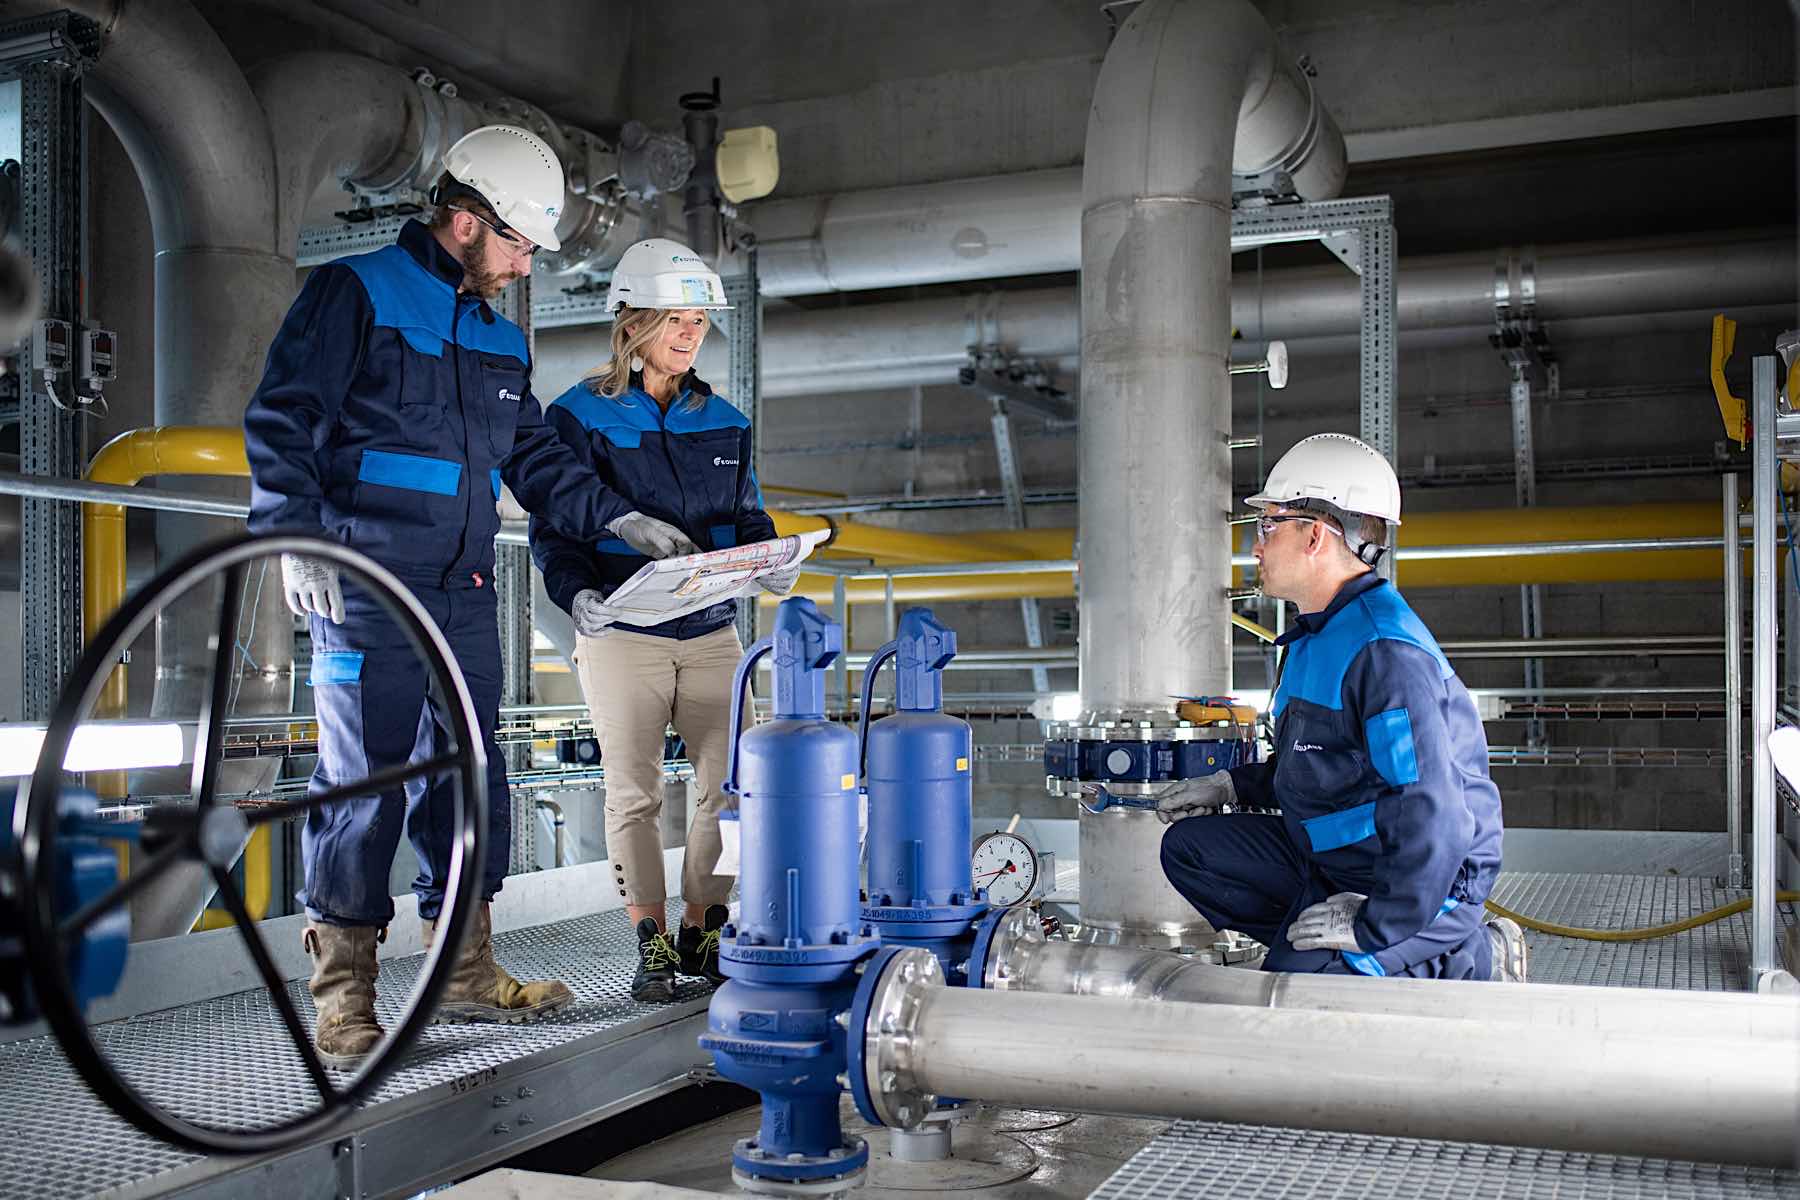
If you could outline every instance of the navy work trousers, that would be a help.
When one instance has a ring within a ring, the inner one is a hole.
[[[319,757],[309,790],[315,793],[354,782],[384,768],[448,752],[454,741],[445,706],[421,653],[371,594],[347,578],[344,582],[345,621],[340,625],[310,616],[313,650],[312,685],[319,726]],[[390,872],[403,827],[416,852],[419,870],[413,884],[421,918],[435,921],[444,900],[453,839],[455,776],[442,774],[308,811],[301,839],[305,886],[297,897],[313,919],[338,925],[386,925],[395,911],[389,891]],[[414,587],[414,594],[439,626],[460,667],[472,697],[487,758],[488,808],[485,855],[483,897],[498,893],[509,862],[511,810],[504,757],[493,742],[502,682],[495,591],[486,583],[452,589]]]
[[[1238,931],[1269,947],[1264,970],[1304,973],[1361,974],[1341,953],[1327,950],[1298,951],[1288,942],[1285,931],[1302,910],[1340,891],[1364,891],[1352,881],[1331,881],[1299,852],[1279,815],[1237,814],[1193,816],[1170,824],[1161,844],[1161,864],[1168,882],[1217,929]],[[1473,932],[1456,944],[1387,974],[1415,977],[1488,980],[1491,972],[1491,950],[1484,927],[1477,921]]]

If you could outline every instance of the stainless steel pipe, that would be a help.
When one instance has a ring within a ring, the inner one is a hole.
[[[1743,752],[1742,743],[1742,555],[1725,553],[1723,559],[1725,734],[1726,771],[1725,790],[1728,861],[1727,883],[1732,889],[1744,886],[1742,811]],[[1722,476],[1722,542],[1735,537],[1739,528],[1739,490],[1737,473],[1731,471]]]
[[[1775,941],[1777,803],[1773,763],[1768,743],[1775,728],[1777,630],[1776,615],[1777,591],[1774,513],[1778,505],[1779,469],[1776,444],[1777,357],[1760,355],[1753,360],[1752,426],[1753,605],[1751,717],[1752,731],[1752,799],[1750,856],[1752,893],[1750,983],[1759,988],[1780,970]]]
[[[862,1042],[863,1071],[884,1121],[904,1128],[916,1125],[935,1096],[954,1096],[1003,1105],[1253,1123],[1397,1137],[1443,1139],[1791,1168],[1800,1088],[1791,1053],[1771,1052],[1770,1043],[1700,1035],[1676,1037],[1383,1014],[1305,1011],[949,988],[929,951],[910,949],[890,958],[877,982]]]
[[[1082,705],[1092,712],[1170,712],[1170,696],[1230,691],[1231,627],[1224,599],[1232,560],[1229,530],[1217,517],[1230,503],[1231,186],[1235,161],[1256,172],[1279,164],[1305,199],[1335,197],[1346,173],[1342,137],[1260,12],[1246,0],[1146,0],[1126,18],[1101,64],[1088,121],[1081,181],[1080,394],[1084,416],[1078,447],[1080,493],[1078,542],[1083,555],[1079,650]],[[1084,932],[1099,940],[1182,944],[1206,930],[1205,921],[1146,862],[1154,862],[1162,828],[1146,814],[1115,808],[1103,814],[1079,813]]]
[[[971,964],[982,973],[983,986],[994,990],[1327,1012],[1359,1013],[1510,1024],[1604,1035],[1637,1035],[1660,1038],[1701,1036],[1763,1041],[1770,1052],[1800,1063],[1800,999],[1739,993],[1408,979],[1377,979],[1283,973],[1219,966],[1163,951],[1092,945],[1044,938],[1035,915],[1022,912],[1009,917],[996,932],[986,964]]]

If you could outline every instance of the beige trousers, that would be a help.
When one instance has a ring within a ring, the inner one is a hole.
[[[598,638],[578,637],[575,658],[581,687],[595,727],[605,775],[605,838],[620,895],[631,905],[660,905],[667,899],[659,825],[663,793],[662,767],[665,731],[672,724],[685,743],[702,797],[688,829],[680,889],[685,902],[708,905],[725,902],[734,878],[711,873],[722,850],[717,817],[724,804],[722,785],[727,764],[732,676],[743,653],[734,628],[730,626],[687,641],[625,631],[611,631]],[[753,718],[746,705],[745,726]]]

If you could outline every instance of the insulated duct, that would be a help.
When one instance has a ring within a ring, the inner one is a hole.
[[[1081,706],[1097,721],[1174,726],[1170,697],[1230,692],[1231,628],[1225,597],[1231,570],[1230,530],[1219,518],[1230,506],[1230,224],[1234,154],[1260,162],[1281,157],[1304,199],[1329,199],[1344,178],[1344,142],[1249,0],[1146,0],[1123,25],[1102,64],[1089,117],[1083,173],[1080,403],[1097,417],[1083,422],[1078,454],[1082,575],[1079,646]],[[1080,815],[1081,922],[1086,937],[1180,945],[1204,936],[1206,924],[1154,869],[1163,827],[1144,811],[1114,808]]]
[[[771,305],[766,315],[762,345],[764,398],[955,383],[973,344],[992,341],[1011,355],[1069,371],[1079,354],[1079,301],[1075,288],[1044,288],[813,310]],[[1669,327],[1704,328],[1713,312],[1767,309],[1770,323],[1793,323],[1793,297],[1800,288],[1791,232],[1725,233],[1702,238],[1639,240],[1536,247],[1537,315],[1560,337],[1609,337]],[[1254,280],[1238,279],[1232,289],[1232,326],[1286,340],[1295,355],[1356,353],[1360,305],[1358,280],[1340,265],[1268,271],[1259,292]],[[1493,327],[1495,265],[1521,260],[1523,248],[1503,247],[1493,252],[1402,258],[1397,269],[1397,312],[1406,349],[1446,344],[1484,345]],[[607,355],[604,326],[576,326],[538,332],[536,375],[542,394],[554,396]],[[720,340],[706,344],[698,367],[704,378],[725,378],[724,347]]]

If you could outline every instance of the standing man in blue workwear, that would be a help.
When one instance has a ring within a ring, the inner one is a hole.
[[[490,906],[510,861],[510,803],[504,758],[493,741],[502,673],[492,573],[500,487],[571,536],[594,541],[630,511],[551,431],[530,388],[530,357],[523,331],[489,307],[506,285],[529,273],[535,250],[559,248],[555,230],[565,191],[563,168],[541,138],[509,125],[471,131],[447,151],[431,222],[409,221],[394,246],[330,263],[312,272],[270,349],[266,371],[244,419],[252,481],[251,530],[320,536],[355,547],[395,573],[417,596],[450,642],[473,697],[488,757],[489,818],[483,897],[438,1012],[438,1020],[515,1022],[540,1018],[572,1002],[562,982],[518,983],[494,960]],[[376,942],[394,912],[387,881],[403,823],[420,863],[414,887],[428,945],[442,905],[451,849],[452,780],[443,776],[309,811],[302,836],[307,933],[320,1055],[332,1066],[354,1067],[384,1036],[375,1016]],[[372,595],[322,560],[285,554],[281,565],[289,606],[309,617],[313,647],[311,681],[321,734],[313,791],[356,781],[382,768],[443,753],[450,741],[443,698],[430,692],[425,663]]]
[[[1159,798],[1159,816],[1170,824],[1160,851],[1167,880],[1216,928],[1242,932],[1269,946],[1266,970],[1524,981],[1527,957],[1522,930],[1511,920],[1484,921],[1483,906],[1500,868],[1502,827],[1499,793],[1488,774],[1488,747],[1475,705],[1428,630],[1393,587],[1375,571],[1400,520],[1400,489],[1392,467],[1373,448],[1345,434],[1322,434],[1304,439],[1283,456],[1249,505],[1259,510],[1255,548],[1264,594],[1296,603],[1301,615],[1277,643],[1288,648],[1270,708],[1276,722],[1273,758],[1182,783]],[[1280,815],[1218,811],[1226,806],[1280,809]]]

